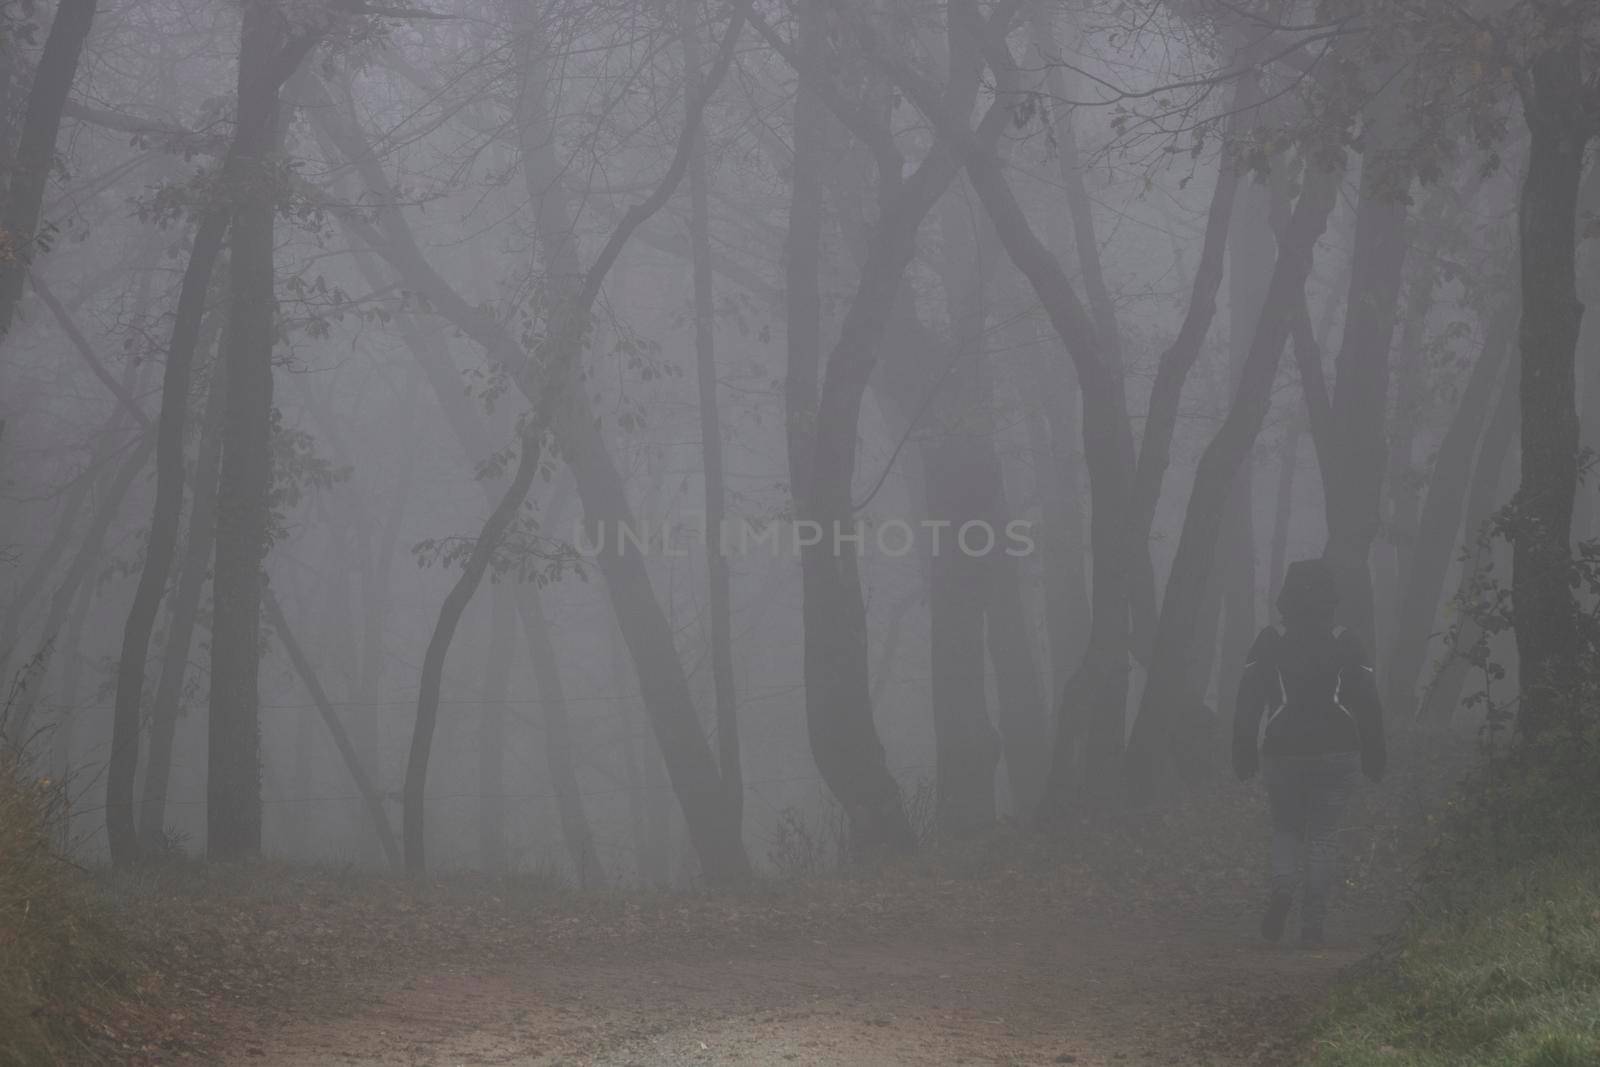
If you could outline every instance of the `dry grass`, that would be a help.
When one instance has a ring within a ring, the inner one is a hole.
[[[32,773],[26,755],[0,747],[0,1064],[35,1065],[97,1058],[117,1035],[130,968],[126,946],[109,920],[90,878],[61,856],[56,846],[56,817],[64,790],[60,784]]]

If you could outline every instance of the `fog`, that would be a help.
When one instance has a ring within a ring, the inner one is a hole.
[[[64,0],[3,5],[4,251],[0,272],[0,648],[8,684],[4,731],[68,797],[58,842],[83,866],[261,858],[382,873],[520,872],[586,890],[699,889],[803,878],[1006,834],[1051,836],[1110,812],[1196,811],[1240,769],[1235,718],[1290,563],[1324,559],[1391,735],[1422,730],[1464,746],[1528,680],[1554,677],[1567,585],[1523,569],[1597,532],[1579,456],[1600,423],[1593,316],[1600,172],[1585,152],[1595,124],[1563,109],[1538,35],[1521,36],[1518,3],[822,2],[659,0]],[[1571,10],[1571,101],[1592,90],[1596,20]],[[1521,487],[1535,533],[1485,526]]]

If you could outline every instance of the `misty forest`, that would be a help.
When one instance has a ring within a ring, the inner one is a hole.
[[[1041,1064],[1600,1065],[1600,513],[1592,470],[1599,433],[1600,175],[1600,5],[1591,0],[3,0],[0,37],[0,1063]]]

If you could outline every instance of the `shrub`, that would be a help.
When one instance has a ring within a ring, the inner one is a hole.
[[[61,854],[56,844],[66,785],[35,773],[26,753],[0,743],[0,1064],[36,1065],[95,1057],[94,1043],[105,1035],[104,1019],[127,984],[124,947],[105,915],[88,877]]]

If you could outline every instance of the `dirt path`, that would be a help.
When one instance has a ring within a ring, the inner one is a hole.
[[[556,957],[482,967],[451,965],[396,983],[373,982],[367,1006],[346,1017],[290,1024],[259,1021],[236,1028],[228,1061],[284,1067],[331,1065],[584,1064],[588,1065],[989,1064],[1275,1064],[1289,1061],[1297,1028],[1340,971],[1363,954],[1356,941],[1314,953],[1264,946],[1252,938],[1248,913],[1192,924],[1083,914],[1021,917],[984,936],[938,931],[864,943],[830,939],[717,953],[614,952],[580,962]]]

